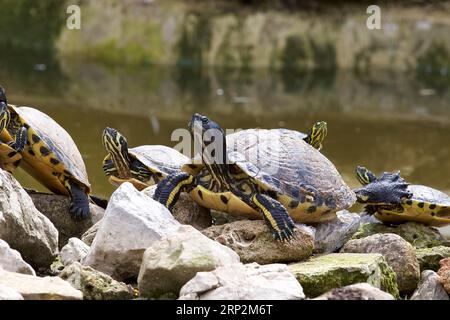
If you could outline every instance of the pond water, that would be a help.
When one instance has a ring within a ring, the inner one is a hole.
[[[37,61],[15,64],[9,61],[3,61],[0,71],[1,84],[6,88],[10,103],[33,106],[47,113],[64,127],[75,140],[84,158],[94,193],[107,198],[115,188],[108,183],[102,171],[102,160],[105,155],[101,140],[102,130],[107,126],[116,128],[127,137],[129,145],[158,144],[173,146],[178,143],[170,140],[171,132],[178,128],[185,128],[193,112],[200,112],[214,119],[225,128],[271,128],[284,127],[305,132],[315,121],[322,120],[328,122],[328,134],[322,151],[334,164],[351,187],[358,187],[353,171],[357,165],[364,165],[378,174],[384,171],[400,170],[408,182],[429,185],[450,194],[450,101],[447,86],[442,86],[442,81],[432,82],[421,81],[406,74],[395,74],[379,71],[361,76],[349,71],[336,71],[331,73],[273,72],[269,70],[241,70],[143,66],[139,68],[111,68],[81,61],[65,61],[53,64],[41,64]],[[24,186],[44,190],[25,173],[18,171],[16,175]]]

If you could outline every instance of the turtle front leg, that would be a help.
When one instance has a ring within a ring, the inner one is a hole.
[[[162,204],[172,212],[173,207],[178,200],[181,192],[186,191],[194,187],[195,183],[195,177],[192,175],[184,172],[171,175],[169,175],[160,182],[158,184],[153,197],[154,199]]]
[[[253,207],[259,209],[262,213],[267,226],[268,226],[272,233],[274,238],[281,241],[288,240],[293,236],[295,225],[292,219],[289,215],[287,211],[281,203],[265,194],[257,194],[252,196],[252,197],[248,204]]]
[[[15,140],[11,142],[10,142],[7,144],[17,152],[19,152],[19,153],[23,151],[28,140],[28,132],[27,128],[23,127],[21,127],[17,132],[15,136]]]
[[[69,190],[71,197],[71,202],[70,206],[69,211],[73,218],[77,220],[84,220],[88,218],[90,214],[89,202],[89,198],[85,191],[76,183],[72,181],[67,181],[66,184]]]

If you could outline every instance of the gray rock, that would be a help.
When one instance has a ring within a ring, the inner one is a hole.
[[[13,249],[11,249],[9,245],[4,241],[0,239],[0,266],[3,270],[20,273],[32,275],[36,275],[34,269],[27,263],[23,260],[19,252]]]
[[[289,269],[294,275],[302,286],[307,297],[314,298],[332,289],[362,282],[367,282],[373,286],[391,294],[396,298],[399,296],[395,273],[387,263],[381,254],[369,253],[334,253],[315,257],[307,261],[289,265]]]
[[[381,290],[367,283],[358,283],[340,288],[336,288],[314,299],[315,300],[396,300],[392,295]]]
[[[441,283],[438,274],[431,270],[426,270],[421,273],[421,279],[418,287],[412,296],[410,300],[449,300],[449,297],[447,293]]]
[[[237,252],[242,262],[247,263],[255,262],[259,264],[263,264],[293,262],[304,260],[312,254],[314,245],[314,231],[310,228],[302,225],[298,225],[290,242],[285,242],[275,241],[270,231],[262,220],[241,220],[217,226],[213,226],[202,231],[203,234]]]
[[[62,270],[59,276],[71,284],[75,288],[83,293],[83,298],[86,300],[128,300],[133,298],[133,289],[124,283],[116,281],[109,276],[90,267],[81,265],[80,263],[76,262]]]
[[[70,238],[68,242],[62,249],[60,252],[61,261],[64,266],[70,265],[75,262],[80,262],[87,254],[89,250],[89,246],[84,243],[84,242],[77,238]]]
[[[100,220],[91,227],[82,235],[81,240],[86,244],[89,246],[91,246],[94,239],[102,221]]]
[[[377,234],[363,238],[349,241],[342,249],[341,252],[354,253],[379,253],[383,255],[388,263],[396,273],[398,286],[400,292],[409,293],[414,291],[417,286],[420,276],[420,268],[413,246],[401,237],[395,234],[390,234]]]
[[[239,263],[239,256],[232,250],[208,238],[191,226],[187,225],[181,227],[176,233],[163,238],[159,241],[155,242],[145,251],[138,279],[140,296],[151,298],[158,298],[162,296],[177,296],[182,286],[196,275],[197,272],[214,270],[218,267],[231,264]]]
[[[32,192],[30,196],[38,210],[48,218],[50,219],[59,232],[59,247],[60,249],[67,244],[68,240],[73,237],[81,238],[82,234],[103,217],[105,210],[102,208],[94,204],[90,204],[90,210],[91,214],[88,219],[80,221],[72,218],[69,212],[70,198],[66,196],[42,193],[38,193]]]
[[[440,281],[447,293],[450,294],[450,258],[447,258],[440,261],[440,268],[437,273],[439,276]]]
[[[39,212],[35,207],[30,197],[17,181],[7,172],[0,170],[0,238],[7,242],[10,247],[20,252],[24,260],[31,264],[34,267],[48,267],[57,255],[58,247],[58,232],[49,219]]]
[[[8,287],[16,291],[23,296],[24,300],[81,300],[83,297],[81,291],[75,289],[67,282],[58,277],[39,277],[0,270],[0,285]]]
[[[337,217],[335,219],[318,224],[316,228],[314,250],[315,253],[331,253],[341,248],[352,236],[358,229],[360,224],[360,214],[352,213],[346,210],[341,211],[337,212]]]
[[[421,270],[429,270],[438,271],[440,267],[439,262],[443,259],[450,257],[450,247],[442,246],[436,246],[436,247],[416,249],[416,256],[419,262]]]
[[[166,208],[158,202],[140,192],[130,182],[125,182],[115,191],[111,197],[104,217],[88,253],[82,263],[109,275],[118,280],[121,280],[138,275],[144,251],[156,241],[175,232],[180,225]]]
[[[172,211],[174,218],[182,224],[186,224],[192,226],[198,230],[202,230],[211,226],[212,224],[212,218],[210,212],[210,210],[197,204],[187,193],[181,193],[179,198]],[[154,192],[156,189],[156,184],[155,186],[151,186],[141,191],[149,197],[153,197]]]
[[[2,285],[0,285],[0,301],[3,300],[24,300],[22,295],[15,290],[6,286]]]
[[[282,264],[271,264],[262,266],[254,263],[244,265],[242,264],[237,264],[220,267],[213,271],[209,272],[200,272],[191,280],[183,286],[180,292],[180,299],[183,300],[297,300],[305,298],[301,285],[297,282],[295,278],[289,271],[286,265]]]

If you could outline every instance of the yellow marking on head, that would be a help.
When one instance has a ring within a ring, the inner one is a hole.
[[[276,222],[272,216],[269,210],[262,204],[257,200],[256,196],[253,196],[252,200],[262,211],[264,215],[269,222],[273,229],[279,233],[281,232],[281,231]]]

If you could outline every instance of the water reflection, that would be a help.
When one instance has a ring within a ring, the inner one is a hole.
[[[317,120],[328,121],[329,133],[322,152],[334,162],[350,186],[358,186],[353,171],[356,165],[363,165],[378,173],[384,170],[400,170],[409,181],[430,185],[450,193],[450,165],[448,165],[450,132],[450,112],[448,88],[438,90],[408,75],[373,71],[363,76],[346,71],[307,73],[299,69],[276,72],[268,70],[235,70],[227,68],[213,69],[194,67],[168,67],[148,66],[137,68],[114,68],[78,61],[63,61],[59,63],[43,59],[19,64],[12,60],[0,60],[0,82],[7,88],[11,103],[35,106],[47,113],[66,128],[77,143],[85,159],[94,192],[103,196],[109,195],[113,189],[104,178],[101,166],[104,152],[101,141],[101,132],[105,126],[115,127],[127,137],[130,145],[153,144],[176,145],[169,138],[175,128],[185,127],[193,111],[203,113],[218,121],[224,128],[283,127],[305,131]],[[25,185],[41,188],[23,173],[17,175]],[[33,67],[37,62],[49,66],[40,72]]]

